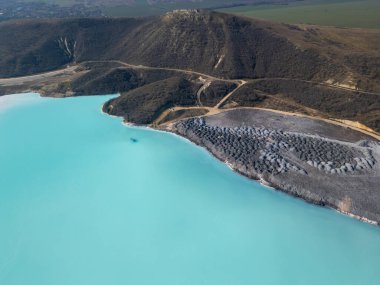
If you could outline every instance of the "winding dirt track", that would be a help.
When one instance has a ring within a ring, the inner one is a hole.
[[[370,92],[359,90],[349,88],[327,83],[322,83],[313,81],[297,79],[289,78],[270,77],[266,78],[250,79],[230,79],[220,78],[206,74],[190,70],[178,69],[175,68],[157,67],[130,64],[122,61],[114,60],[107,60],[103,61],[87,61],[87,63],[117,63],[121,65],[132,69],[155,70],[171,71],[175,72],[184,73],[190,75],[196,75],[211,80],[228,82],[238,84],[261,81],[262,80],[274,80],[295,81],[314,84],[334,89],[338,89],[348,91],[353,91],[357,93],[363,94],[367,94],[380,96],[379,93]],[[17,85],[24,83],[46,78],[64,73],[74,72],[78,66],[73,65],[65,68],[44,73],[27,76],[20,77],[4,78],[0,78],[0,85],[6,86]]]
[[[363,94],[375,95],[380,96],[380,93],[369,92],[355,89],[341,86],[327,83],[323,83],[314,81],[298,79],[289,78],[273,77],[267,77],[255,79],[245,79],[247,80],[239,79],[228,79],[220,78],[206,74],[194,71],[173,68],[155,67],[140,65],[136,65],[130,64],[120,61],[114,60],[109,61],[88,61],[91,62],[114,62],[133,69],[157,70],[173,71],[181,73],[185,73],[189,75],[196,75],[207,78],[212,80],[216,80],[228,82],[233,83],[238,83],[244,82],[246,83],[251,82],[255,82],[263,80],[275,80],[294,81],[314,84],[334,89],[338,89],[347,91],[351,91]]]
[[[233,94],[244,85],[249,81],[240,80],[242,81],[239,81],[238,85],[233,91],[228,94],[216,105],[215,106],[214,108],[219,109]]]
[[[117,60],[110,60],[106,61],[88,61],[88,63],[117,63],[125,67],[133,69],[171,71],[200,77],[204,82],[204,83],[197,93],[197,98],[198,106],[186,107],[175,106],[162,112],[158,118],[154,121],[152,125],[159,125],[166,116],[172,112],[183,110],[195,110],[199,109],[209,111],[205,116],[208,116],[227,111],[235,108],[220,109],[221,106],[240,88],[244,85],[251,82],[255,82],[263,80],[289,80],[320,85],[321,86],[348,91],[351,91],[362,94],[367,94],[380,96],[380,94],[376,93],[357,90],[331,84],[298,79],[286,78],[266,78],[243,80],[245,79],[228,79],[220,78],[206,74],[190,70],[186,70],[174,68],[158,67],[131,64]],[[201,98],[202,92],[207,88],[207,84],[213,81],[222,81],[236,84],[237,86],[234,90],[221,99],[214,107],[206,107],[202,105]],[[9,78],[0,78],[0,86],[17,86],[25,83],[48,79],[59,75],[75,73],[78,66],[69,66],[63,69],[28,76]],[[380,140],[380,134],[377,133],[365,127],[357,127],[355,122],[344,121],[335,119],[334,118],[328,119],[315,116],[311,117],[303,114],[286,112],[277,110],[253,107],[252,109],[264,109],[269,111],[278,112],[287,115],[309,117],[315,119],[324,121],[333,124],[347,127],[366,134]],[[174,122],[172,121],[166,123],[163,125],[170,125]],[[246,109],[251,107],[242,107]]]

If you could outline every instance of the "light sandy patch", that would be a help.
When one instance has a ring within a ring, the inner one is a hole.
[[[0,96],[0,112],[10,109],[14,107],[22,105],[29,104],[36,101],[39,97],[39,95],[35,93],[24,93],[22,94],[16,94],[10,95]]]
[[[10,86],[21,85],[30,82],[34,82],[34,81],[46,79],[51,77],[74,72],[77,67],[78,66],[71,66],[66,68],[49,72],[33,75],[20,77],[6,78],[0,78],[0,85],[3,86]]]

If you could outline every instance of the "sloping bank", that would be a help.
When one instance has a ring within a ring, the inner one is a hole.
[[[350,216],[372,224],[380,225],[380,169],[379,165],[380,157],[380,143],[363,134],[338,126],[315,120],[290,116],[285,119],[284,115],[262,110],[246,110],[229,111],[208,117],[185,119],[172,125],[168,130],[176,133],[205,148],[218,159],[225,163],[236,172],[311,203],[322,206],[330,207]]]

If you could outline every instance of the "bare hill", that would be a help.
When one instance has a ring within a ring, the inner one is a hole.
[[[380,52],[378,48],[380,40],[380,30],[323,28],[314,26],[283,25],[214,12],[197,10],[177,10],[158,17],[132,19],[75,19],[12,21],[0,24],[0,77],[7,78],[45,72],[71,66],[79,67],[73,74],[33,81],[11,84],[6,79],[0,80],[0,94],[30,90],[53,96],[67,96],[92,94],[121,93],[121,97],[109,103],[105,109],[109,113],[121,116],[135,123],[147,124],[165,121],[165,113],[170,119],[177,113],[195,113],[200,110],[172,108],[177,107],[198,107],[203,110],[208,109],[243,107],[260,107],[307,114],[313,116],[358,122],[379,133],[380,127]],[[186,96],[179,99],[183,85]]]
[[[309,29],[302,30],[289,26],[248,19],[220,13],[194,10],[179,10],[162,16],[142,19],[88,19],[40,20],[0,23],[0,77],[9,77],[25,75],[52,70],[77,62],[96,60],[121,60],[129,63],[160,67],[166,67],[193,70],[224,78],[268,78],[281,77],[320,81],[343,83],[349,79],[352,85],[364,88],[377,89],[377,84],[366,84],[369,78],[373,81],[379,82],[378,66],[373,63],[379,60],[378,55],[364,49],[354,57],[346,58],[337,57],[339,49],[331,50],[327,52],[315,45],[307,44],[306,39],[313,35],[314,42],[318,40],[321,44],[326,43],[323,32],[316,33]]]

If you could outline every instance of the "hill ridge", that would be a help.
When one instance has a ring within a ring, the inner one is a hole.
[[[321,56],[312,49],[301,49],[282,36],[278,34],[263,22],[215,12],[200,10],[181,10],[176,12],[171,12],[159,17],[114,19],[77,19],[20,21],[0,24],[0,50],[4,56],[0,61],[0,77],[11,77],[52,70],[74,62],[80,62],[98,59],[105,60],[118,59],[130,63],[161,67],[170,67],[193,70],[226,78],[237,78],[284,77],[308,79],[327,80],[342,72],[344,67],[332,63],[329,58]],[[26,50],[19,50],[14,46],[27,46]]]

